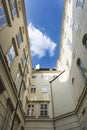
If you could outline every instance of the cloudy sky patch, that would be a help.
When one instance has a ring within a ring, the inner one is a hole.
[[[31,22],[28,26],[28,31],[29,35],[30,45],[31,55],[34,56],[38,56],[40,58],[44,56],[46,56],[46,52],[48,52],[50,57],[53,57],[54,56],[54,52],[56,47],[57,46],[55,42],[54,42],[47,36],[45,36],[47,35],[43,33],[38,29],[33,26]]]

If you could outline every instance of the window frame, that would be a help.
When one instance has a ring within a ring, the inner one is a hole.
[[[76,5],[76,7],[81,7],[79,8],[83,9],[84,0],[77,0]]]
[[[21,27],[20,27],[18,32],[16,36],[18,47],[19,49],[20,47],[20,45],[23,41],[23,37]]]
[[[5,10],[3,3],[0,2],[0,8],[2,8],[3,14],[4,15],[1,15],[0,19],[1,21],[4,17],[5,19],[5,23],[1,25],[0,26],[1,26],[0,29],[1,30],[2,29],[8,24],[6,15]]]
[[[25,66],[26,58],[24,51],[22,53],[21,59],[22,67],[24,67]]]
[[[6,56],[8,63],[9,67],[11,67],[11,65],[12,65],[14,60],[16,56],[15,50],[13,44],[8,50]],[[14,56],[12,58],[12,53],[14,49]],[[14,48],[13,49],[13,50],[10,49]],[[12,61],[11,62],[11,60],[12,60]]]
[[[36,93],[36,85],[31,85],[30,90],[31,93]]]
[[[9,0],[10,12],[11,12],[12,20],[14,20],[14,17],[17,16],[17,12],[16,0]],[[13,9],[14,9],[16,10],[16,14],[14,16],[12,12]],[[15,6],[15,7],[12,9],[11,2],[13,2]]]
[[[43,93],[47,93],[48,91],[47,85],[42,85],[41,92]]]
[[[19,68],[16,74],[15,81],[14,80],[16,87],[17,91],[19,92],[21,82],[22,78],[22,76],[20,70]],[[20,84],[19,85],[19,83],[20,83]]]
[[[48,104],[47,103],[42,103],[40,104],[40,115],[41,117],[45,117],[48,116]],[[46,106],[46,108],[43,107]],[[42,106],[41,106],[42,105]],[[42,107],[42,108],[41,108]]]
[[[27,111],[26,115],[29,116],[35,116],[35,104],[27,104]]]

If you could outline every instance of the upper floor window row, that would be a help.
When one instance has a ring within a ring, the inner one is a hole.
[[[77,0],[76,7],[84,8],[83,7],[84,0]]]

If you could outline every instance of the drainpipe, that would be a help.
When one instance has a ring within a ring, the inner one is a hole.
[[[60,77],[65,71],[66,70],[63,71],[57,76],[52,80],[48,83],[50,83],[51,95],[52,105],[53,117],[53,124],[54,130],[56,130],[55,123],[54,117],[55,118],[54,108],[53,95],[52,84],[58,77],[59,79],[59,75]]]
[[[15,107],[13,118],[12,123],[11,130],[13,130],[14,124],[15,119],[18,107],[20,98],[20,94],[22,86],[24,76],[27,63],[28,58],[28,54],[27,56],[26,60],[27,58],[26,62],[23,74],[20,86],[18,95],[18,99],[16,105],[16,109]]]

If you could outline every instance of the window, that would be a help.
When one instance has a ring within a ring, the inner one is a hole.
[[[27,109],[27,116],[34,116],[34,104],[28,104]]]
[[[78,7],[83,8],[83,4],[84,0],[77,0],[76,7]]]
[[[66,60],[66,65],[68,68],[69,70],[69,62],[70,61]]]
[[[15,83],[18,93],[19,91],[22,78],[22,76],[20,72],[21,71],[18,71],[16,76]]]
[[[32,78],[34,79],[38,76],[35,75],[33,75]]]
[[[24,52],[23,52],[21,60],[23,66],[24,66],[26,58],[25,57]]]
[[[64,36],[64,38],[65,40],[67,35],[65,31]]]
[[[2,4],[1,3],[0,1],[0,29],[4,27],[6,24],[7,26],[7,21],[4,9]]]
[[[23,101],[24,90],[25,91],[26,90],[25,83],[23,82],[21,87],[20,96],[21,101]]]
[[[75,78],[72,78],[72,83],[74,86],[74,82]]]
[[[31,87],[31,92],[34,93],[36,92],[36,87],[37,86],[33,85]]]
[[[87,32],[83,37],[83,44],[87,50]]]
[[[17,15],[16,5],[15,0],[10,0],[10,5],[12,16],[13,18],[16,14]]]
[[[84,66],[81,60],[80,59],[79,57],[77,60],[77,65],[79,68],[83,78],[84,78],[85,82],[87,79],[87,70]]]
[[[40,116],[47,116],[48,115],[47,108],[47,104],[40,104]]]
[[[69,3],[71,3],[71,0],[69,0]]]
[[[4,117],[2,127],[1,125],[1,130],[6,130],[6,129],[8,126],[8,124],[11,112],[10,109],[7,109],[7,110]]]
[[[2,129],[0,130],[4,130],[8,129],[9,125],[8,127],[9,122],[10,124],[9,120],[11,117],[12,112],[13,113],[14,108],[12,103],[10,99],[11,98],[8,98],[6,104],[6,109],[4,114],[2,123],[0,128]]]
[[[0,76],[0,94],[4,92],[5,88],[1,78]]]
[[[76,35],[77,35],[79,26],[78,25],[77,23],[73,22],[72,29],[73,33]]]
[[[73,52],[73,46],[70,40],[68,38],[67,44],[72,52]]]
[[[42,92],[47,92],[47,86],[42,86]]]
[[[66,16],[66,22],[68,23],[69,20],[69,16]]]
[[[9,66],[11,65],[16,55],[15,52],[14,47],[12,46],[7,53],[6,57],[7,57],[8,62]]]
[[[12,38],[12,42],[15,52],[16,56],[18,56],[18,51],[15,39],[16,38]]]
[[[20,47],[20,45],[23,40],[22,38],[22,34],[21,29],[20,29],[17,35],[17,37],[18,47]]]

